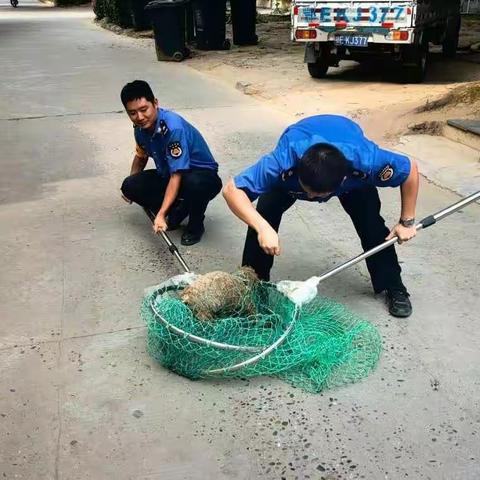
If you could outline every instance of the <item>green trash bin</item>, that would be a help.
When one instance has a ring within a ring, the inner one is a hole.
[[[256,0],[230,0],[232,28],[233,32],[233,43],[236,45],[256,45],[258,42],[258,38],[256,34]]]
[[[161,61],[181,61],[189,55],[189,51],[186,45],[186,8],[187,0],[152,0],[145,8],[151,20],[154,32],[155,44],[157,59]]]

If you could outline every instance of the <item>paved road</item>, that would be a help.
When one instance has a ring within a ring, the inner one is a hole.
[[[129,79],[144,78],[153,84],[162,105],[176,109],[202,130],[221,164],[224,179],[273,146],[279,133],[292,120],[190,69],[187,64],[162,64],[154,60],[154,50],[94,26],[88,9],[54,9],[23,0],[15,11],[3,0],[0,6],[0,145],[0,211],[2,266],[0,282],[0,474],[2,478],[83,480],[88,479],[320,479],[478,479],[480,475],[479,335],[478,331],[480,210],[474,205],[435,227],[401,250],[404,278],[412,293],[416,313],[408,320],[393,320],[386,314],[382,298],[373,298],[364,265],[329,281],[322,288],[322,294],[336,298],[377,325],[384,339],[385,351],[378,369],[365,382],[319,395],[309,395],[274,380],[193,383],[161,369],[147,357],[139,307],[143,289],[180,271],[151,230],[140,209],[122,203],[117,188],[128,171],[133,149],[132,130],[118,100],[119,90]],[[320,272],[360,251],[352,226],[335,200],[321,207],[296,205],[284,222],[283,237],[286,255],[278,261],[274,277],[301,279]],[[244,230],[218,198],[208,212],[206,241],[183,252],[195,270],[229,269],[238,264]],[[428,214],[458,199],[448,190],[423,182],[418,214]],[[385,217],[391,222],[398,216],[398,191],[382,191]]]

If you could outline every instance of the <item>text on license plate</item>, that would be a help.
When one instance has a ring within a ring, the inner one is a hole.
[[[344,21],[348,23],[352,22],[356,23],[358,22],[381,23],[389,21],[397,22],[406,18],[407,10],[404,6],[390,7],[392,6],[369,6],[371,7],[336,8],[324,7],[320,8],[302,7],[299,10],[299,17],[301,21],[312,21],[317,20],[321,23],[326,23]]]
[[[341,46],[368,47],[368,36],[340,35],[335,36],[335,44]]]

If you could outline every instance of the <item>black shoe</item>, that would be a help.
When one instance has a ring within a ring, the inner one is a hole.
[[[180,226],[183,221],[188,217],[189,213],[184,201],[180,201],[175,207],[173,207],[167,218],[168,228],[167,230],[170,231],[177,230]]]
[[[389,313],[393,316],[402,318],[409,317],[412,312],[412,306],[409,298],[409,294],[405,290],[391,289],[392,290],[386,289],[386,297],[388,305]]]
[[[187,229],[183,234],[181,238],[181,244],[185,246],[190,246],[200,242],[201,239],[206,229],[202,226],[199,230],[191,231]]]

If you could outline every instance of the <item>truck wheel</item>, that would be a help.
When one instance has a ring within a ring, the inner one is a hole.
[[[444,39],[442,45],[442,52],[444,57],[449,58],[454,58],[456,55],[459,39],[459,35],[461,24],[461,19],[460,15],[455,17],[450,17],[447,22]]]
[[[413,50],[410,52],[408,64],[403,67],[403,79],[404,83],[420,83],[424,81],[426,73],[428,61],[429,45],[428,41],[423,41],[420,45],[412,46]]]
[[[312,63],[307,63],[307,67],[310,75],[314,78],[324,78],[326,75],[330,65],[328,59],[326,55],[322,53],[318,59]]]

